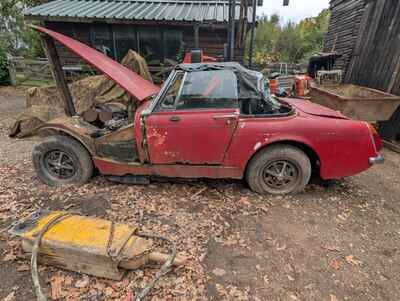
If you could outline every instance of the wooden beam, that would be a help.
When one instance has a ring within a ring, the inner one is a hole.
[[[12,86],[17,86],[16,68],[14,62],[13,57],[11,55],[7,54],[8,64],[8,68],[9,72],[10,82]]]
[[[66,114],[69,116],[73,116],[77,115],[71,94],[67,83],[64,74],[62,67],[56,48],[54,41],[52,38],[46,35],[41,37],[42,43],[44,48],[51,67],[52,73],[58,89],[64,102]]]
[[[253,4],[252,9],[253,7],[252,17],[251,32],[249,50],[249,60],[248,65],[249,63],[249,68],[252,68],[253,62],[254,47],[255,41],[255,36],[256,18],[256,11],[257,7],[256,2],[257,1],[253,0]]]
[[[199,27],[201,27],[197,24],[195,25],[194,26],[194,44],[196,49],[199,49],[200,45],[199,47]]]
[[[368,24],[369,18],[373,4],[369,3],[368,3],[364,9],[364,13],[363,14],[362,19],[359,30],[358,31],[358,37],[355,45],[353,51],[345,76],[345,81],[346,83],[350,82],[353,74],[353,70],[357,61],[360,57],[360,53],[362,50],[363,41],[365,40],[365,32],[367,28]]]
[[[237,0],[229,0],[229,33],[228,37],[229,51],[229,60],[232,61],[234,60],[235,42],[235,27],[236,23],[235,19],[236,1]]]
[[[386,148],[395,152],[400,153],[400,144],[397,143],[392,141],[382,140],[383,144]]]

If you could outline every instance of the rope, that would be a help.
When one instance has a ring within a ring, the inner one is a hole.
[[[37,233],[32,250],[31,263],[31,274],[37,301],[47,301],[47,297],[43,294],[40,283],[37,267],[37,258],[42,238],[49,229],[66,218],[72,215],[71,213],[65,213],[54,218],[49,222]],[[161,278],[170,272],[172,264],[177,254],[176,245],[174,242],[164,237],[142,233],[135,233],[137,236],[150,239],[162,240],[170,244],[171,253],[168,259],[157,272],[155,276],[136,296],[135,301],[141,301],[149,294],[151,290]],[[114,234],[114,223],[112,223],[110,229],[110,233],[107,245],[107,252],[112,260],[119,259],[120,251],[125,247],[126,243],[129,239],[124,243],[122,248],[116,253],[110,252]]]
[[[40,245],[43,237],[46,232],[52,227],[56,224],[63,220],[71,215],[70,213],[65,213],[54,218],[49,222],[37,233],[32,250],[31,263],[31,274],[35,293],[38,301],[47,301],[47,297],[43,293],[40,284],[38,272],[37,267],[37,257]]]
[[[170,244],[171,246],[171,253],[167,261],[161,266],[160,270],[158,270],[154,278],[141,290],[137,296],[136,295],[135,301],[140,301],[144,299],[149,293],[151,290],[160,279],[162,277],[169,273],[171,271],[171,267],[174,260],[176,256],[177,252],[176,248],[176,244],[172,241],[164,237],[141,233],[136,233],[136,235],[145,238],[155,239],[162,240]]]
[[[113,249],[112,247],[114,238],[115,228],[115,224],[112,220],[110,226],[110,231],[108,239],[106,248],[107,256],[109,256],[113,262],[119,263],[123,260],[126,259],[121,256],[122,252],[128,242],[135,233],[136,229],[131,229],[130,231],[120,246],[119,249]],[[126,258],[129,259],[131,258]]]
[[[140,293],[136,296],[135,301],[141,301],[149,294],[151,290],[160,279],[164,276],[171,271],[171,267],[174,260],[177,252],[175,243],[168,239],[164,237],[141,233],[136,233],[133,231],[126,239],[119,250],[112,250],[112,243],[114,238],[115,226],[115,222],[111,221],[109,237],[106,245],[107,255],[114,261],[119,263],[122,259],[120,254],[133,234],[140,237],[152,239],[156,239],[165,241],[170,244],[172,249],[171,254],[166,262],[162,265],[160,269],[156,274],[154,278],[142,289]],[[139,255],[142,256],[143,254]]]

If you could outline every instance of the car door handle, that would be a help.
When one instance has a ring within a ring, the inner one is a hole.
[[[226,119],[235,119],[239,116],[236,114],[231,114],[229,115],[217,115],[213,116],[214,121],[215,120]]]
[[[216,120],[225,120],[226,125],[228,125],[228,126],[232,124],[232,120],[236,119],[239,116],[236,114],[230,114],[226,115],[217,115],[213,116],[213,119]]]
[[[170,121],[175,122],[177,122],[181,120],[179,116],[172,116],[171,118],[170,116]]]

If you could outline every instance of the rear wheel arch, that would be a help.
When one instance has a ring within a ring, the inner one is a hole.
[[[290,194],[300,192],[304,189],[309,182],[312,172],[312,166],[311,161],[301,145],[294,145],[291,143],[272,143],[256,152],[250,160],[246,169],[245,177],[248,184],[252,190],[261,194],[267,193],[272,194]]]
[[[252,160],[255,156],[261,152],[262,152],[273,146],[282,145],[287,145],[295,147],[301,150],[306,154],[310,161],[314,173],[315,172],[319,177],[320,173],[320,164],[321,166],[320,158],[318,154],[312,147],[305,143],[294,140],[279,140],[281,141],[276,141],[265,145],[261,147],[255,152],[252,155],[248,160],[246,164],[246,167],[244,171],[244,175],[246,175],[249,167],[249,165]]]

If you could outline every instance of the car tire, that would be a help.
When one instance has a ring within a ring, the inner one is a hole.
[[[261,194],[269,193],[278,195],[298,193],[303,190],[310,180],[312,170],[310,160],[306,154],[299,148],[289,145],[282,144],[269,147],[261,151],[254,156],[249,163],[246,175],[246,179],[249,185],[252,190]]]
[[[66,136],[51,136],[34,147],[32,157],[34,168],[40,180],[44,183],[51,186],[59,186],[71,184],[76,184],[81,185],[87,182],[93,175],[93,164],[89,153],[80,143],[73,139]]]

